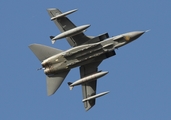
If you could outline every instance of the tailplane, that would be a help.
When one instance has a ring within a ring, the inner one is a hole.
[[[70,71],[63,71],[65,72],[58,73],[52,76],[47,76],[47,80],[46,78],[47,84],[47,92],[48,96],[49,96],[55,93],[62,83],[69,72]]]
[[[58,54],[64,51],[58,49],[43,45],[39,44],[31,44],[29,47],[36,56],[41,62],[46,59],[56,54]]]
[[[57,49],[47,46],[39,44],[31,44],[29,47],[35,55],[41,62],[46,59],[52,56],[60,53],[64,51]],[[47,92],[48,96],[49,96],[55,93],[62,83],[69,72],[69,71],[70,70],[59,73],[53,74],[55,75],[47,76],[46,82],[47,80]],[[39,68],[42,69],[44,68]]]

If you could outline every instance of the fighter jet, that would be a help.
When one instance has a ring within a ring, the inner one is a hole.
[[[74,86],[81,85],[82,87],[83,100],[82,101],[86,110],[88,110],[95,105],[96,98],[104,95],[108,93],[109,91],[96,94],[96,87],[98,78],[102,77],[108,73],[108,71],[98,71],[98,67],[102,61],[115,55],[115,49],[119,48],[135,40],[147,31],[136,31],[130,32],[112,37],[109,37],[108,32],[94,37],[87,36],[84,34],[84,30],[91,26],[89,24],[85,25],[77,26],[72,23],[66,16],[76,11],[76,9],[63,13],[58,9],[52,8],[46,10],[54,22],[61,32],[61,34],[54,36],[50,36],[53,45],[57,39],[58,40],[62,38],[66,38],[71,47],[71,48],[65,51],[39,44],[31,44],[29,47],[36,56],[40,60],[41,64],[43,70],[46,75],[47,85],[47,92],[49,96],[55,93],[62,83],[69,72],[72,68],[79,67],[80,73],[81,78],[74,82],[67,82],[71,91]]]

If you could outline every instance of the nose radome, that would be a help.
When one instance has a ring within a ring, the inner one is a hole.
[[[132,41],[133,40],[134,40],[138,38],[147,31],[136,31],[134,32],[129,33],[129,35]]]

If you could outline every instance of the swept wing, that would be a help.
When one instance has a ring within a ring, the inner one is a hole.
[[[82,84],[82,88],[83,100],[94,95],[96,95],[96,92],[97,80],[92,81],[87,83]],[[91,63],[80,67],[80,75],[82,79],[84,77],[90,75],[97,72],[98,70],[98,66],[101,62],[100,60],[99,62]],[[84,102],[84,106],[86,110],[87,111],[94,106],[96,101],[95,99],[90,99],[92,100],[82,101]]]
[[[76,27],[77,26],[73,24],[66,16],[61,16],[63,17],[59,17],[55,19],[53,19],[53,20],[57,27],[59,28],[60,32],[64,32],[72,29]],[[90,40],[90,38],[86,36],[82,31],[81,33],[74,35],[76,36],[68,37],[66,38],[68,42],[70,45],[71,46],[73,47],[81,45],[84,43],[85,43]],[[58,15],[58,16],[63,13],[58,9],[54,8],[49,8],[51,9],[47,9],[49,16],[50,14],[51,19]]]

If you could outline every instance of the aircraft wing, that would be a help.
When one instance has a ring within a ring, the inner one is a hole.
[[[96,80],[83,84],[82,85],[82,89],[83,99],[85,99],[92,96],[96,94],[96,92],[97,80]],[[80,75],[82,79],[84,77],[90,75],[97,72],[98,70],[98,66],[101,62],[100,60],[99,62],[91,63],[80,67]],[[92,99],[84,102],[84,106],[86,110],[87,111],[95,105],[95,101],[97,100],[94,99]]]
[[[67,17],[63,16],[64,17],[60,17],[58,18],[53,20],[57,27],[59,28],[60,32],[62,32],[72,29],[76,27]],[[89,40],[91,39],[88,37],[83,33],[80,33],[74,36],[70,37],[68,37],[66,38],[68,42],[70,45],[70,46],[74,47],[82,44],[88,41]],[[53,8],[49,8],[51,9],[47,9],[48,13],[49,14],[51,18],[56,16],[57,15],[62,14],[62,13],[59,9]]]

